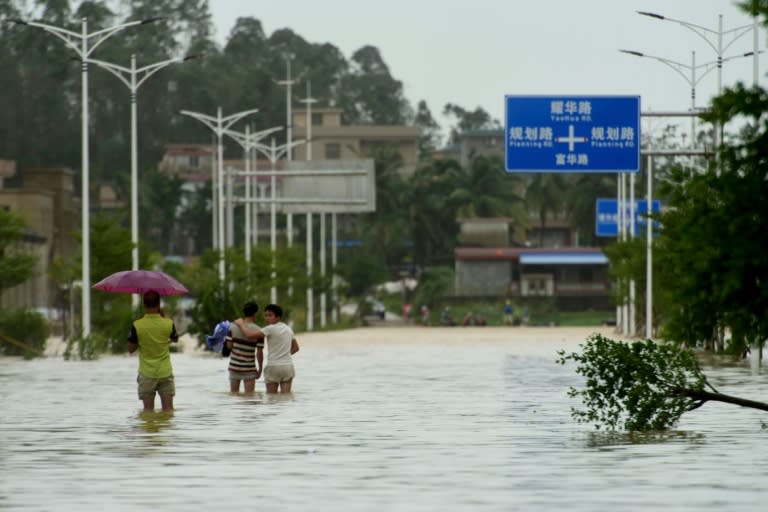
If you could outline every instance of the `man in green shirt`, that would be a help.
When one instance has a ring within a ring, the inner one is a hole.
[[[139,364],[137,381],[139,399],[143,401],[144,411],[154,411],[155,395],[160,394],[162,410],[167,412],[173,410],[173,398],[175,394],[175,387],[169,347],[169,342],[177,342],[178,336],[173,321],[164,317],[161,312],[160,305],[160,295],[155,291],[151,290],[144,294],[143,301],[145,312],[143,317],[134,321],[128,339],[128,352],[132,353],[139,349]]]

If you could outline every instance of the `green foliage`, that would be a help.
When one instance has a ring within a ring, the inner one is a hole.
[[[407,199],[405,204],[413,245],[411,252],[413,262],[419,265],[450,264],[453,257],[453,250],[457,242],[458,229],[455,206],[450,199],[451,194],[456,187],[456,177],[463,171],[456,160],[437,161],[417,169],[410,179],[405,191]]]
[[[582,351],[568,354],[560,350],[558,362],[564,364],[569,361],[576,363],[576,372],[585,378],[585,389],[570,388],[568,396],[581,399],[585,409],[571,409],[575,421],[593,423],[597,429],[636,431],[664,430],[674,426],[683,413],[702,404],[690,395],[702,392],[708,384],[692,352],[673,344],[658,344],[650,340],[627,343],[616,341],[594,333],[582,347]]]
[[[78,337],[69,341],[64,352],[63,356],[65,360],[77,359],[82,360],[93,360],[98,359],[99,355],[109,350],[110,340],[105,336],[97,332],[93,332],[89,337]]]
[[[459,134],[465,132],[491,129],[501,129],[501,125],[499,121],[491,117],[490,114],[480,107],[478,107],[473,111],[469,111],[458,105],[450,103],[446,103],[443,108],[443,115],[454,117],[457,121],[456,127],[452,129],[449,138],[449,143],[453,144],[457,143]]]
[[[454,276],[453,270],[449,267],[431,267],[423,270],[417,287],[414,292],[414,298],[413,302],[414,306],[414,316],[418,314],[418,308],[425,304],[434,310],[435,306],[439,303],[442,298],[451,288],[453,284]]]
[[[362,254],[351,259],[339,267],[339,273],[346,283],[347,293],[352,296],[360,297],[369,292],[373,285],[388,280],[389,276],[389,271],[382,258],[374,255],[366,254]]]
[[[191,323],[188,330],[190,334],[201,336],[212,332],[215,325],[224,320],[231,320],[242,316],[242,306],[248,300],[254,300],[259,304],[261,312],[270,299],[272,286],[276,287],[279,304],[284,308],[284,320],[290,319],[293,311],[303,304],[304,298],[303,290],[308,286],[306,272],[296,270],[306,268],[301,248],[278,248],[275,255],[275,277],[272,276],[272,255],[269,247],[256,247],[252,254],[250,265],[246,263],[243,251],[238,249],[227,250],[225,257],[227,281],[223,283],[218,278],[218,252],[207,251],[196,265],[188,269],[184,277],[180,277],[197,301],[191,312]],[[318,280],[313,283],[319,290],[323,290],[324,284]],[[292,289],[302,290],[302,294],[294,291],[293,296],[288,292]]]
[[[49,335],[49,329],[46,319],[37,312],[23,309],[13,310],[0,309],[0,354],[11,356],[22,356],[27,359],[42,355],[45,349],[46,341]]]
[[[24,231],[24,222],[19,216],[10,211],[0,208],[0,294],[4,290],[22,283],[32,276],[37,259],[34,255],[26,253],[21,244]]]
[[[604,239],[595,236],[596,199],[607,197],[614,197],[616,193],[616,176],[609,174],[595,173],[571,174],[566,193],[566,209],[569,219],[578,233],[579,243],[588,246],[602,245]]]
[[[565,195],[567,188],[567,177],[559,173],[536,173],[531,179],[527,186],[525,200],[529,210],[537,212],[539,218],[540,236],[537,242],[539,246],[543,246],[544,242],[543,235],[544,229],[547,225],[547,220],[550,215],[555,215],[564,208]]]
[[[131,240],[130,231],[122,226],[119,219],[99,214],[91,220],[91,272],[93,284],[113,273],[131,268]],[[84,340],[87,345],[97,350],[103,348],[113,352],[121,353],[126,351],[126,340],[132,319],[138,313],[132,311],[131,294],[101,292],[94,289],[91,294],[93,336],[106,338],[106,344],[99,340]],[[146,251],[140,251],[140,268],[151,268],[149,261],[152,255]]]
[[[457,174],[449,200],[460,217],[502,217],[506,216],[515,217],[524,224],[527,218],[522,199],[517,192],[520,188],[520,179],[517,175],[506,173],[502,159],[496,155],[490,156],[481,155],[472,157],[468,168]]]
[[[666,337],[691,344],[714,339],[727,327],[738,344],[759,345],[768,337],[768,287],[768,262],[763,245],[754,242],[763,239],[768,227],[768,185],[765,162],[768,157],[768,94],[760,89],[748,89],[738,85],[715,100],[711,113],[706,116],[708,120],[720,123],[739,118],[744,124],[740,138],[721,148],[718,158],[705,171],[694,173],[679,168],[671,173],[668,187],[669,207],[660,217],[663,229],[657,244],[661,264],[659,278],[664,284],[667,303],[679,305],[669,311],[669,321],[665,328]]]

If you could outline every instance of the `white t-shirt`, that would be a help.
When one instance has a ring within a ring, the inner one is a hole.
[[[265,335],[267,354],[267,361],[266,365],[277,366],[285,366],[292,365],[291,347],[294,334],[291,328],[286,324],[282,322],[277,323],[264,326],[261,330]]]

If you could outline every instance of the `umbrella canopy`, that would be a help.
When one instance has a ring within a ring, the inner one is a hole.
[[[157,271],[137,270],[131,270],[117,272],[108,276],[92,286],[95,289],[107,292],[120,293],[134,293],[141,294],[154,289],[160,296],[183,295],[188,293],[187,288],[172,277],[162,272]]]

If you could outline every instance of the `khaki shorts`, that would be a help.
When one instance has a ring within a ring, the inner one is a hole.
[[[229,371],[229,381],[237,381],[244,380],[242,381],[251,380],[257,380],[258,376],[257,372],[241,372]]]
[[[161,396],[175,396],[175,389],[174,378],[173,376],[157,379],[146,377],[140,373],[137,377],[139,399],[143,400],[150,398],[154,398],[156,392]]]
[[[282,366],[266,366],[264,373],[264,379],[265,383],[278,383],[291,381],[294,377],[295,373],[293,365],[286,365]]]

